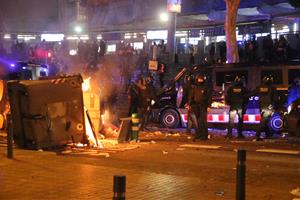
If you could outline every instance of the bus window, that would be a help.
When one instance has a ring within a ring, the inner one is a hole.
[[[292,84],[295,78],[300,78],[300,69],[289,69],[288,72],[288,83],[291,84]]]
[[[262,82],[263,77],[271,75],[272,77],[273,75],[274,81],[273,83],[276,84],[283,84],[283,79],[282,70],[278,69],[274,70],[262,70],[261,73],[261,84]]]
[[[231,84],[234,80],[236,76],[244,77],[247,84],[248,80],[248,71],[224,71],[222,72],[216,72],[216,85],[218,86],[222,86],[223,83],[227,84]]]

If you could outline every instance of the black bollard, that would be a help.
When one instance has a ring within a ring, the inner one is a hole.
[[[125,200],[126,184],[126,176],[120,175],[115,175],[113,181],[113,190],[114,194],[113,196],[113,200]]]
[[[8,113],[7,118],[7,158],[12,159],[13,159],[13,137],[12,122],[11,117]]]
[[[237,162],[238,160],[237,167],[236,185],[236,200],[245,200],[245,185],[246,167],[246,163],[245,165],[246,157],[246,150],[238,150],[237,155]]]

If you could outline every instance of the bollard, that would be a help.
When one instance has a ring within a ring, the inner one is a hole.
[[[113,181],[113,190],[114,194],[113,196],[113,200],[125,200],[126,184],[126,176],[120,175],[115,175]]]
[[[13,157],[13,128],[12,123],[11,116],[9,113],[7,116],[7,158],[12,159]]]
[[[237,155],[237,162],[238,160],[237,167],[236,184],[236,200],[245,200],[245,186],[246,168],[246,163],[245,165],[246,157],[246,150],[238,150]]]
[[[139,121],[138,114],[136,113],[132,113],[132,117],[131,115],[132,121],[132,129],[131,127],[132,133],[132,140],[138,141],[139,124]]]

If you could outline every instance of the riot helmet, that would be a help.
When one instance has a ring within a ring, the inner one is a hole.
[[[196,76],[195,81],[196,85],[203,85],[204,84],[206,79],[204,75],[199,74],[197,75]]]
[[[192,75],[188,75],[184,77],[184,82],[187,86],[188,85],[192,84],[193,80],[193,79]]]
[[[150,75],[146,77],[146,84],[151,85],[153,85],[153,77]]]
[[[241,77],[237,75],[234,80],[233,83],[235,86],[242,86],[243,85],[242,80],[242,78]]]
[[[142,85],[146,85],[146,82],[144,77],[140,76],[137,81],[138,83],[138,84]]]
[[[274,80],[272,75],[268,75],[264,76],[262,80],[263,84],[268,85],[269,85],[273,84],[273,80]]]
[[[293,81],[294,85],[300,85],[300,78],[296,77]]]

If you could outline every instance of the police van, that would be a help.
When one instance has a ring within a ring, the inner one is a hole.
[[[228,88],[232,83],[236,76],[244,77],[246,87],[249,91],[253,91],[256,87],[260,85],[264,76],[270,75],[274,77],[274,81],[273,84],[276,89],[278,100],[276,109],[270,120],[269,125],[270,129],[274,132],[279,132],[283,130],[284,126],[284,122],[283,115],[286,111],[288,94],[288,88],[295,78],[300,76],[300,65],[257,65],[229,64],[231,65],[213,66],[198,69],[201,73],[205,73],[209,78],[208,83],[211,87],[213,91],[213,102],[208,110],[207,119],[209,127],[221,127],[225,128],[229,122],[229,107],[225,101],[225,96]],[[154,122],[160,122],[165,127],[171,128],[184,127],[187,125],[187,111],[184,107],[180,106],[183,95],[181,85],[172,91],[168,91],[162,94],[158,98],[158,102],[155,103],[152,109]],[[259,105],[259,96],[251,96],[245,109],[245,113],[243,117],[245,128],[251,129],[257,127],[261,120]],[[235,123],[239,122],[236,116]]]

